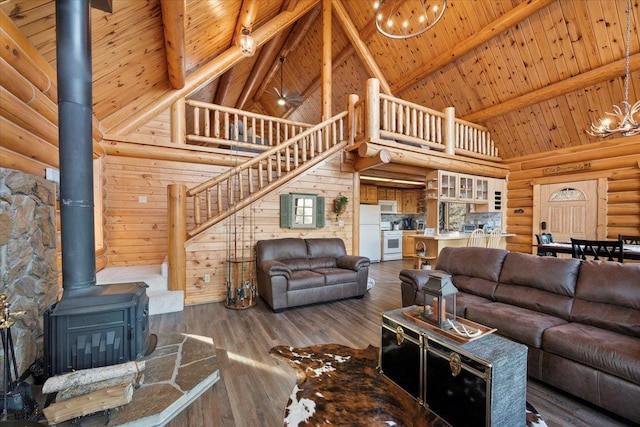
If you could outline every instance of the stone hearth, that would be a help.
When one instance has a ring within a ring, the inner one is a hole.
[[[144,380],[140,387],[134,391],[131,403],[111,411],[109,426],[140,427],[151,427],[165,425],[209,388],[218,381],[220,377],[214,342],[212,338],[187,334],[171,333],[158,337],[157,347],[152,354],[144,358],[146,367],[144,374]],[[82,419],[82,427],[96,427],[105,425],[105,417],[100,413]],[[73,426],[72,421],[56,424],[60,427]]]

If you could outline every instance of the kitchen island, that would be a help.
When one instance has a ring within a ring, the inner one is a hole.
[[[413,247],[422,247],[419,242],[424,243],[424,254],[413,254],[414,262],[414,268],[418,269],[423,268],[431,268],[425,266],[435,266],[437,261],[437,257],[441,249],[445,247],[466,247],[470,233],[453,232],[449,233],[430,236],[416,233],[405,237],[408,239],[413,239]],[[515,234],[503,233],[498,247],[506,250],[506,238],[516,235]]]

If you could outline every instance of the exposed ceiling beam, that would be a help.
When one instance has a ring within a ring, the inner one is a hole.
[[[280,66],[279,57],[287,57],[289,53],[295,50],[306,36],[308,32],[320,13],[321,9],[319,5],[312,10],[294,26],[279,55],[275,55],[271,61],[271,66],[268,72],[262,81],[262,83],[258,89],[253,95],[254,102],[257,102],[265,91],[269,90],[267,86],[275,76]]]
[[[269,71],[269,68],[273,63],[279,51],[292,32],[301,24],[298,20],[292,29],[285,29],[279,33],[272,39],[260,50],[260,54],[249,75],[246,80],[240,95],[237,100],[235,107],[239,109],[248,109],[253,103],[250,99],[256,91],[255,87],[259,82],[263,82],[265,77]],[[280,11],[290,11],[294,8],[295,0],[285,0]],[[307,15],[301,19],[306,19]]]
[[[128,134],[164,110],[168,108],[177,100],[185,97],[213,81],[244,58],[238,47],[234,46],[221,53],[213,60],[204,65],[186,78],[184,87],[176,90],[165,90],[157,96],[154,101],[142,105],[135,102],[129,104],[103,120],[104,125],[108,132],[118,134]],[[294,10],[282,12],[252,33],[259,47],[271,39],[278,33],[294,23],[318,4],[319,0],[299,0]],[[111,117],[124,117],[124,119],[112,124]]]
[[[475,123],[482,123],[493,118],[531,105],[540,103],[550,99],[580,90],[593,85],[625,75],[625,58],[583,73],[512,99],[466,116],[462,119]],[[630,72],[634,72],[640,70],[640,52],[629,57],[629,64]]]
[[[161,9],[162,21],[164,32],[164,42],[165,46],[167,67],[169,82],[172,88],[179,89],[183,87],[185,83],[185,38],[186,0],[161,0]]]
[[[391,89],[384,75],[365,44],[360,37],[344,6],[340,0],[334,0],[333,5],[333,10],[344,30],[370,75],[376,78],[380,81],[380,87],[385,94],[392,95]]]
[[[353,44],[348,44],[332,61],[332,70],[334,70],[346,61],[355,51]],[[375,23],[375,17],[368,22],[360,32],[359,38],[365,42],[373,35],[376,30]],[[302,98],[307,99],[316,90],[320,87],[321,81],[321,75],[320,75],[312,81],[301,93]],[[287,119],[292,114],[296,107],[289,107],[282,117]]]
[[[529,0],[528,2],[524,2],[514,8],[486,26],[476,33],[462,41],[451,49],[439,55],[430,62],[421,67],[416,69],[397,82],[391,85],[391,89],[394,93],[399,94],[424,79],[431,74],[451,63],[505,31],[557,0]]]
[[[258,9],[257,0],[243,0],[234,31],[229,47],[234,46],[240,33],[244,29],[252,30]],[[218,83],[215,95],[213,101],[214,104],[224,105],[226,96],[227,94],[233,78],[235,67],[234,67],[222,75]]]

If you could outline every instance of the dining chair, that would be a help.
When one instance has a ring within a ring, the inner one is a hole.
[[[640,236],[632,235],[625,235],[619,234],[617,239],[623,242],[623,244],[630,245],[640,245]]]
[[[475,229],[470,235],[467,244],[468,247],[486,247],[486,240],[484,231],[481,229]]]
[[[549,233],[545,233],[541,234],[535,234],[538,245],[537,254],[539,256],[550,256],[557,257],[557,252],[546,248],[541,248],[540,245],[545,245],[553,242],[553,236]]]
[[[602,260],[623,262],[623,240],[588,240],[571,238],[572,250],[572,258],[577,258],[585,260],[589,256],[593,257],[594,260]]]
[[[492,248],[499,248],[500,244],[500,241],[502,237],[502,233],[501,229],[493,229],[489,234],[487,241],[487,247]]]

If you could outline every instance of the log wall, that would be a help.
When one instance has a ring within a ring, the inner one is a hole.
[[[338,154],[295,179],[292,183],[283,186],[251,206],[240,211],[228,219],[213,227],[208,231],[187,242],[186,249],[187,281],[185,304],[196,304],[224,300],[228,265],[226,261],[230,256],[242,257],[253,256],[253,248],[256,241],[260,240],[287,237],[338,237],[344,240],[348,253],[353,254],[353,239],[354,233],[353,222],[355,206],[353,172],[341,170],[341,154]],[[279,195],[293,192],[314,194],[325,197],[326,207],[325,213],[326,227],[322,229],[303,230],[281,228],[279,221],[280,214]],[[343,227],[337,226],[333,209],[333,201],[341,193],[349,198],[348,210],[339,218],[345,222]],[[206,283],[203,277],[210,274],[210,282]]]
[[[640,235],[640,137],[627,137],[593,144],[513,159],[507,162],[510,169],[508,180],[506,220],[508,232],[517,235],[508,240],[508,250],[532,253],[534,226],[533,185],[536,180],[552,180],[556,182],[568,182],[605,177],[607,181],[605,238],[615,240],[619,234]]]

